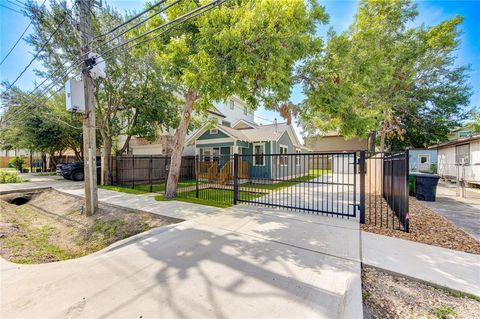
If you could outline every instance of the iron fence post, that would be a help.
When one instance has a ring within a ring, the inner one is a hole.
[[[153,191],[152,178],[151,174],[152,176],[152,168],[153,170],[152,163],[152,159],[153,161],[152,155],[150,155],[149,164],[149,176],[150,190],[151,194]]]
[[[237,204],[239,192],[238,187],[238,169],[239,165],[238,160],[238,153],[235,153],[234,156],[233,160],[234,178],[234,196],[233,200],[235,205]]]
[[[135,186],[135,159],[133,153],[132,155],[132,188],[136,187]]]
[[[405,219],[404,226],[407,233],[409,232],[409,221],[410,217],[409,210],[409,150],[406,150],[405,155],[405,173],[406,177],[404,194],[405,198],[405,210],[406,214]]]
[[[196,198],[199,198],[199,165],[199,157],[197,154],[195,157],[195,170],[196,188]]]
[[[359,161],[360,187],[360,202],[359,206],[360,212],[360,222],[361,224],[365,224],[365,172],[365,151],[360,151]]]

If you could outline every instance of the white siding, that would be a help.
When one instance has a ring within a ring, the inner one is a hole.
[[[461,178],[464,175],[465,180],[471,183],[480,183],[480,139],[475,141],[470,142],[470,165],[460,169],[458,172],[458,166],[454,164],[456,164],[456,150],[455,145],[450,146],[441,148],[438,149],[438,174],[443,177],[450,178],[454,179],[459,173]]]
[[[252,110],[248,110],[247,115],[244,114],[244,110],[246,107],[246,103],[237,98],[233,97],[223,102],[218,102],[214,104],[220,112],[221,111],[226,117],[224,120],[229,122],[233,124],[241,119],[254,123],[254,114]],[[233,110],[230,107],[230,99],[234,99],[235,106]]]

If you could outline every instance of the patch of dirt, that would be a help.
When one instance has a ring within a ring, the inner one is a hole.
[[[473,238],[451,222],[423,205],[413,197],[409,198],[410,217],[409,234],[400,229],[391,229],[393,224],[397,228],[399,224],[398,220],[395,215],[393,218],[394,222],[392,223],[392,212],[389,210],[388,220],[388,224],[386,214],[387,210],[384,205],[381,210],[377,208],[377,216],[366,216],[366,224],[361,226],[362,230],[382,235],[390,236],[422,243],[475,254],[480,254],[480,242]],[[381,207],[379,202],[377,207]],[[385,226],[389,224],[389,229]]]
[[[119,208],[110,205],[100,204],[98,213],[91,217],[87,217],[82,213],[83,199],[53,190],[48,190],[31,194],[31,199],[27,204],[20,206],[10,204],[5,201],[22,193],[10,194],[0,199],[0,254],[8,260],[18,263],[44,263],[74,258],[86,255],[104,248],[115,242],[153,228],[175,223],[181,221],[149,213]]]
[[[416,281],[401,276],[383,272],[377,269],[363,266],[362,273],[362,291],[364,310],[364,318],[390,318],[394,319],[413,318],[451,318],[476,319],[480,313],[480,298],[476,298],[457,292],[438,288]]]

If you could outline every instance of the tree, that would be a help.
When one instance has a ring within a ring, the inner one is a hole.
[[[140,48],[136,50],[115,50],[103,57],[106,61],[106,79],[98,79],[94,81],[94,101],[96,109],[96,123],[101,138],[103,177],[102,182],[107,185],[110,181],[110,158],[114,140],[120,134],[125,134],[127,138],[124,145],[118,151],[123,152],[127,149],[131,136],[135,134],[158,134],[158,129],[168,129],[178,118],[178,105],[171,89],[163,80],[162,71],[156,63],[154,54]],[[27,42],[38,52],[58,24],[65,18],[67,20],[60,26],[60,32],[56,32],[39,57],[44,69],[36,71],[38,75],[44,77],[60,76],[69,65],[77,66],[80,56],[79,35],[76,26],[76,22],[71,19],[76,15],[64,4],[51,0],[50,10],[32,2],[27,2],[27,12],[32,21],[34,32],[27,38]],[[135,29],[120,36],[114,41],[109,41],[123,29],[107,36],[101,36],[126,20],[129,16],[123,16],[108,5],[101,8],[95,8],[95,13],[92,17],[93,36],[97,40],[91,45],[97,53],[101,53],[117,44],[125,41],[135,34]],[[77,74],[81,71],[78,66],[74,70]]]
[[[17,88],[13,88],[2,96],[2,100],[6,109],[5,115],[3,113],[4,124],[0,132],[0,142],[3,149],[16,149],[23,148],[51,155],[52,160],[55,154],[60,154],[67,149],[72,149],[75,153],[77,158],[81,160],[81,142],[82,138],[81,124],[81,120],[78,116],[68,113],[65,109],[65,95],[62,93],[54,95],[50,100],[46,101],[39,100],[33,107],[30,107],[31,100],[28,93],[22,91]],[[19,112],[26,109],[28,111]]]
[[[323,9],[313,0],[238,0],[229,1],[185,23],[163,36],[152,45],[156,48],[159,62],[162,66],[167,80],[178,87],[184,102],[181,118],[175,133],[171,164],[166,189],[166,198],[175,197],[180,170],[181,156],[187,131],[193,111],[202,112],[212,105],[214,101],[225,100],[234,94],[247,101],[249,108],[254,109],[262,104],[267,108],[277,108],[289,99],[291,89],[297,64],[321,46],[315,32],[316,25],[326,22],[327,17]],[[168,10],[166,19],[159,18],[152,22],[155,27],[167,20],[171,20],[207,2],[203,0],[185,0]]]
[[[353,23],[348,30],[340,34],[330,31],[324,52],[312,57],[304,66],[302,70],[305,98],[300,111],[301,124],[308,133],[336,129],[346,137],[369,137],[373,151],[376,136],[380,134],[380,150],[384,151],[387,142],[391,149],[400,149],[406,146],[423,147],[446,139],[448,130],[464,118],[463,107],[468,104],[471,90],[466,83],[468,67],[456,67],[454,52],[459,42],[459,26],[462,22],[462,17],[455,17],[432,27],[408,27],[418,13],[415,5],[409,0],[381,1],[361,0]]]

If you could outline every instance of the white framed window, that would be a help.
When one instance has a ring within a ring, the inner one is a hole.
[[[300,155],[296,155],[295,158],[295,164],[296,166],[300,166],[301,158],[301,156]],[[301,152],[301,150],[300,149],[296,149],[296,154],[300,154]]]
[[[210,133],[211,135],[218,134],[218,129],[214,128],[215,129],[210,129]]]
[[[253,163],[254,166],[264,166],[265,164],[265,155],[264,157],[265,151],[265,144],[263,143],[254,143],[253,146],[253,150],[254,154]]]
[[[246,106],[243,107],[244,115],[248,115],[248,110]]]
[[[430,155],[428,154],[424,154],[426,155],[419,155],[418,158],[419,156],[418,160],[420,164],[430,163]]]
[[[470,144],[464,144],[460,145],[457,145],[455,150],[456,152],[456,164],[469,164],[470,156]]]
[[[284,166],[288,165],[288,156],[286,155],[281,155],[283,154],[287,154],[288,152],[288,146],[282,145],[280,145],[280,155],[281,153],[279,160],[279,164],[280,166]]]
[[[229,102],[230,110],[234,110],[235,106],[235,103],[233,99],[232,98]]]

